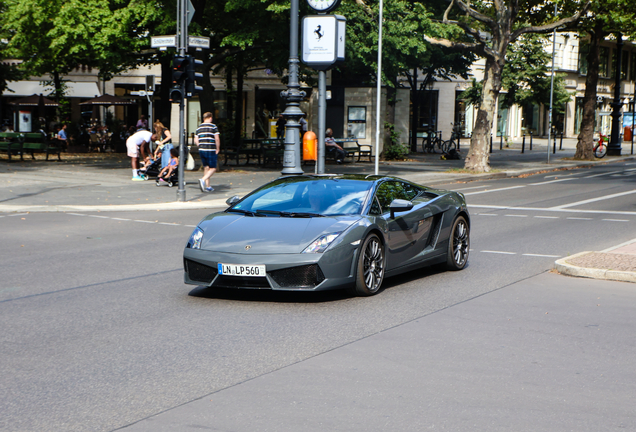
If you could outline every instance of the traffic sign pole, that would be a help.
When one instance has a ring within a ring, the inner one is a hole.
[[[177,201],[182,202],[186,201],[185,181],[184,177],[185,165],[185,160],[187,139],[185,127],[185,80],[180,80],[181,97],[179,103],[179,157],[178,180]],[[188,39],[188,13],[186,5],[187,0],[178,0],[177,17],[177,49],[180,56],[185,57]]]

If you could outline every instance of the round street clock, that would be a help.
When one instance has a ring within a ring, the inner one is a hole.
[[[340,4],[340,0],[307,0],[308,5],[317,12],[321,13],[325,13],[330,11],[336,8]]]

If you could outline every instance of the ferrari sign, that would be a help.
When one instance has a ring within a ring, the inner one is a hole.
[[[309,66],[317,70],[326,70],[333,66],[337,62],[344,60],[345,32],[345,18],[337,15],[316,15],[304,17],[302,24],[302,35],[303,39],[302,48],[302,61]]]

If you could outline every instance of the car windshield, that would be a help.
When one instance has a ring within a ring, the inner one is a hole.
[[[374,182],[333,178],[308,178],[300,177],[280,179],[268,184],[257,190],[235,205],[227,210],[231,212],[233,211],[252,216],[271,216],[296,217],[331,216],[338,215],[360,214],[364,202]]]

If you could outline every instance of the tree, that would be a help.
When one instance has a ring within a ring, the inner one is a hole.
[[[556,29],[577,21],[583,12],[587,10],[589,3],[581,6],[577,0],[571,0],[569,4],[580,5],[580,10],[572,15],[555,21],[552,17],[554,5],[540,0],[495,0],[491,2],[466,2],[462,0],[452,0],[444,14],[442,23],[460,28],[471,41],[465,42],[443,38],[425,37],[429,42],[458,50],[469,50],[486,59],[485,73],[482,92],[468,155],[465,160],[465,169],[477,172],[490,172],[488,145],[499,94],[502,87],[502,75],[505,63],[506,54],[510,44],[516,41],[523,35],[531,33],[548,33]],[[450,14],[457,12],[457,17]]]
[[[587,64],[586,85],[583,101],[581,129],[578,138],[576,152],[574,158],[581,160],[594,160],[593,147],[594,143],[593,138],[595,122],[596,98],[600,63],[599,52],[600,45],[611,32],[621,31],[636,36],[636,13],[631,0],[594,0],[590,8],[591,13],[582,19],[578,27],[583,38],[587,39],[587,54],[585,58]]]
[[[411,99],[413,110],[413,118],[411,122],[411,137],[417,137],[418,104],[419,90],[426,88],[427,84],[438,79],[449,79],[459,76],[467,78],[470,66],[475,59],[471,53],[458,53],[442,47],[433,46],[422,38],[425,33],[434,34],[435,29],[429,19],[431,12],[421,3],[402,0],[389,0],[384,2],[383,15],[383,47],[382,80],[387,86],[389,104],[395,101],[395,89],[403,85],[400,79],[405,77],[411,92]],[[377,61],[379,3],[365,3],[361,0],[356,3],[344,3],[338,11],[347,17],[347,54],[344,69],[351,71],[371,82],[376,81]],[[393,110],[388,110],[387,121],[394,124]],[[414,138],[411,142],[411,151],[415,151],[416,142]],[[423,79],[417,79],[420,71],[423,75]]]

